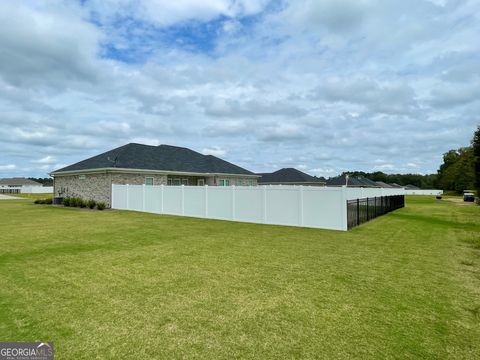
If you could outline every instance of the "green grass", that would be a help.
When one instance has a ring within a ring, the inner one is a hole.
[[[58,359],[126,358],[139,359],[183,358],[228,359],[238,358],[275,359],[341,359],[362,358],[472,359],[480,357],[480,207],[460,205],[446,200],[436,201],[430,197],[409,197],[405,208],[376,219],[348,232],[237,223],[118,211],[95,212],[33,204],[24,200],[0,201],[0,341],[54,340]]]

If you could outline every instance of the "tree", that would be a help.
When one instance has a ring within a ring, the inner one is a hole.
[[[475,187],[477,191],[477,196],[479,196],[480,198],[480,126],[478,126],[473,138],[472,143],[474,160],[475,164]]]
[[[444,190],[453,190],[460,193],[464,190],[474,188],[475,184],[475,164],[473,147],[465,147],[457,150],[451,150],[444,154],[443,158],[444,162],[440,167],[438,171],[438,178],[437,185]]]

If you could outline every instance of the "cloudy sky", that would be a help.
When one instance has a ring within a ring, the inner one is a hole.
[[[130,142],[176,145],[219,156],[254,171],[269,171],[292,166],[316,175],[331,176],[346,170],[431,173],[437,171],[443,152],[468,144],[480,117],[480,5],[478,0],[176,0],[130,0],[38,1],[1,0],[0,8],[0,176],[45,176],[51,170]]]

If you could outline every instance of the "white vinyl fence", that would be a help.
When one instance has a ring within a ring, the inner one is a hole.
[[[435,189],[429,190],[412,190],[406,189],[405,191],[406,195],[435,195],[433,196],[441,195],[443,194],[443,190],[433,190]]]
[[[367,197],[398,195],[404,195],[404,189],[359,189],[338,187],[268,186],[251,186],[247,187],[231,186],[226,187],[192,186],[163,186],[127,185],[112,185],[112,208],[116,209],[140,211],[153,213],[257,223],[309,227],[338,230],[347,230],[347,215],[346,200]]]
[[[53,193],[53,187],[43,186],[25,186],[21,187],[21,193],[37,194],[38,193]]]
[[[33,186],[29,186],[7,187],[2,187],[4,186],[0,187],[0,193],[9,193],[13,194],[17,193],[17,194],[21,193],[30,194],[53,193],[53,187]]]

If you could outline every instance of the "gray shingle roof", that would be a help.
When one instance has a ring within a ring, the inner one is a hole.
[[[42,184],[32,180],[25,178],[15,177],[13,178],[4,178],[0,179],[0,185],[21,186],[43,186]]]
[[[310,175],[298,170],[294,168],[284,168],[277,171],[270,173],[263,173],[257,174],[262,176],[258,181],[259,184],[266,183],[276,183],[280,184],[297,183],[320,183],[324,182],[322,179],[314,177]]]
[[[154,146],[132,143],[128,144],[55,171],[53,173],[69,171],[76,171],[105,168],[116,168],[150,170],[180,172],[205,173],[235,174],[244,175],[256,175],[251,172],[243,168],[211,155],[204,155],[187,148],[167,145]]]

